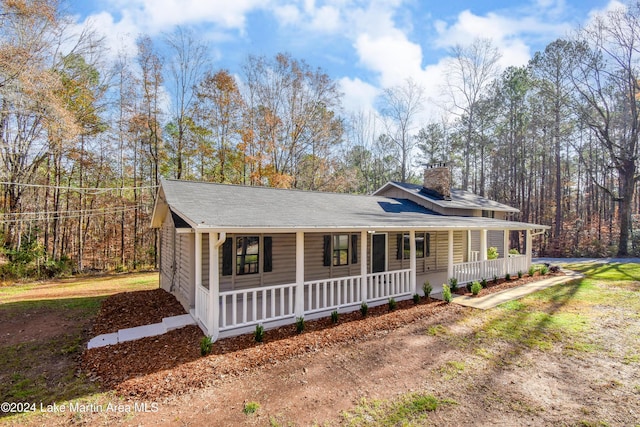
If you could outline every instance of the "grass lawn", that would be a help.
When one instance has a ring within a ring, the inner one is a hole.
[[[143,273],[59,280],[51,282],[13,285],[0,287],[0,402],[35,403],[37,407],[78,399],[89,401],[101,398],[99,386],[79,371],[79,358],[91,334],[92,319],[96,316],[102,302],[107,295],[129,291],[158,288],[158,273]],[[5,420],[19,422],[26,415],[18,415]],[[0,420],[9,415],[0,411]]]

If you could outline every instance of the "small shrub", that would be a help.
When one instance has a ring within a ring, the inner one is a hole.
[[[546,275],[549,271],[549,269],[547,265],[542,265],[539,271],[541,275]]]
[[[416,293],[416,294],[413,295],[413,300],[414,304],[418,304],[420,300],[420,295]]]
[[[338,323],[339,317],[338,311],[337,310],[333,310],[331,314],[331,320],[334,324]]]
[[[533,277],[536,271],[536,267],[533,265],[531,265],[528,270],[528,275],[532,277]]]
[[[450,303],[452,299],[452,295],[450,287],[446,284],[443,284],[443,293],[442,291],[443,296],[443,300],[448,303]]]
[[[397,303],[394,298],[390,298],[388,302],[388,307],[389,311],[394,311],[397,307]]]
[[[510,249],[508,253],[512,255],[520,255],[519,251],[517,250],[519,249],[513,248],[511,249]]]
[[[427,280],[426,280],[423,285],[422,287],[424,295],[427,298],[429,298],[432,291],[432,286],[431,286],[429,281]]]
[[[494,275],[493,280],[494,284],[497,284],[498,280],[498,279],[497,275]]]
[[[255,341],[258,342],[263,342],[264,336],[264,328],[261,324],[257,324],[256,327],[254,334]]]
[[[490,260],[496,259],[499,257],[499,253],[496,247],[489,247],[487,250],[487,259]]]
[[[511,276],[510,273],[506,273],[505,275],[505,279],[506,281],[510,281],[511,280]]]
[[[479,282],[475,281],[474,281],[471,286],[471,293],[475,296],[477,296],[482,288],[482,286]]]
[[[201,356],[205,356],[211,353],[212,349],[213,342],[211,336],[204,336],[200,341],[200,350]]]
[[[364,302],[363,302],[360,307],[360,311],[362,316],[365,317],[367,316],[368,310],[368,305]]]
[[[482,288],[486,288],[488,284],[486,279],[484,278],[483,278],[480,283],[482,287]]]
[[[458,282],[457,278],[453,277],[449,279],[449,285],[451,292],[456,292],[458,288]]]
[[[305,327],[305,324],[304,317],[301,316],[296,318],[296,332],[299,334],[303,332]]]
[[[521,279],[523,276],[523,272],[519,270],[517,273],[518,278]]]
[[[246,402],[243,408],[243,412],[245,415],[249,415],[254,413],[260,408],[260,404],[256,402]]]

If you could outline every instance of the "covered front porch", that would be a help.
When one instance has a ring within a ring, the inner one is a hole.
[[[305,280],[305,231],[295,232],[295,268],[295,281],[284,284],[221,291],[220,286],[220,275],[219,250],[227,238],[226,232],[207,232],[195,231],[195,302],[192,313],[203,330],[214,339],[252,332],[259,323],[268,328],[291,324],[301,317],[307,320],[328,316],[332,311],[345,312],[358,310],[362,302],[372,306],[387,303],[391,297],[397,300],[408,299],[417,293],[421,295],[423,280],[429,280],[437,293],[450,278],[455,277],[461,285],[476,280],[489,279],[528,270],[531,262],[531,230],[525,230],[527,254],[508,256],[508,232],[504,233],[503,258],[487,260],[487,230],[480,230],[478,254],[468,248],[462,262],[454,262],[454,230],[447,230],[446,252],[447,258],[446,270],[431,272],[418,272],[416,265],[416,230],[408,231],[409,268],[372,272],[374,232],[361,230],[358,248],[360,260],[358,274],[315,280]],[[203,239],[208,239],[208,258],[203,260]],[[203,264],[208,273],[203,283]]]

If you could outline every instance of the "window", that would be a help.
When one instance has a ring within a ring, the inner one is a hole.
[[[482,210],[482,217],[489,218],[495,218],[495,211],[489,210]]]
[[[416,247],[416,258],[422,258],[430,256],[430,235],[427,233],[415,233]],[[398,238],[398,254],[397,259],[410,259],[410,235],[406,234],[400,235],[399,233]]]
[[[346,234],[339,235],[333,235],[333,266],[337,266],[348,265],[349,243],[349,236]]]
[[[259,236],[247,236],[245,237],[238,237],[236,241],[236,274],[239,275],[259,273]]]

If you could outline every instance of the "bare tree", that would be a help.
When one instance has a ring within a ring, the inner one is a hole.
[[[397,148],[400,159],[401,181],[406,182],[410,176],[409,169],[412,152],[416,142],[414,134],[418,117],[423,108],[424,96],[424,88],[411,79],[407,79],[404,84],[390,88],[384,90],[381,100],[381,112],[387,136]]]
[[[172,99],[172,121],[169,141],[172,148],[175,166],[174,174],[177,179],[183,178],[185,165],[190,149],[189,128],[192,123],[192,118],[188,116],[195,100],[194,88],[201,79],[208,61],[207,52],[208,48],[204,43],[196,40],[192,32],[181,27],[177,27],[175,31],[165,38],[172,54],[169,60],[170,84]]]
[[[469,188],[470,176],[470,160],[473,155],[473,142],[476,125],[476,115],[480,100],[486,88],[495,78],[499,72],[498,62],[501,56],[496,47],[494,47],[489,39],[476,39],[469,46],[456,45],[452,50],[449,71],[446,77],[446,89],[453,105],[452,113],[464,118],[466,131],[464,145],[464,165],[462,175],[462,186],[465,190]]]
[[[572,76],[574,85],[579,101],[576,105],[581,114],[582,118],[595,134],[608,157],[611,168],[617,172],[618,185],[615,191],[602,183],[598,183],[601,188],[610,194],[619,207],[619,235],[618,256],[627,256],[631,221],[632,203],[635,192],[635,185],[638,180],[638,139],[640,128],[640,114],[638,108],[638,100],[640,96],[640,3],[636,3],[625,8],[618,8],[595,18],[592,24],[583,29],[578,33],[575,45],[580,55]]]

